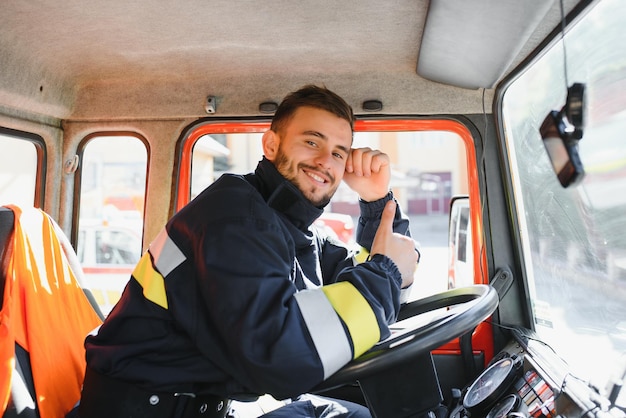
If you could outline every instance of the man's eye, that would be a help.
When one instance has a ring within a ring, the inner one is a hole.
[[[343,154],[339,153],[333,153],[333,154],[336,158],[343,159],[345,158]]]
[[[316,142],[311,140],[307,140],[306,143],[311,146],[316,147],[317,147],[317,143]]]

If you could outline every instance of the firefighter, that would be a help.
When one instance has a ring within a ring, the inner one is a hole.
[[[99,329],[86,338],[86,375],[78,412],[81,418],[120,417],[223,417],[228,415],[230,400],[250,400],[267,393],[286,404],[264,417],[297,416],[370,417],[368,409],[356,403],[306,394],[309,390],[390,334],[389,327],[397,318],[402,296],[410,286],[420,256],[410,235],[408,219],[404,216],[389,188],[391,173],[389,156],[369,148],[353,149],[353,111],[340,96],[323,87],[308,85],[288,95],[282,102],[262,140],[264,156],[254,172],[245,175],[225,174],[170,219],[136,266],[119,302]],[[360,215],[356,237],[361,254],[312,226],[343,180],[359,197]]]

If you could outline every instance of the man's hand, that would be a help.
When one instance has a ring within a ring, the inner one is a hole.
[[[393,223],[395,215],[396,203],[393,201],[388,201],[381,216],[381,221],[373,241],[370,253],[371,255],[380,254],[384,255],[391,259],[396,265],[402,276],[402,288],[406,288],[413,283],[413,277],[417,266],[418,256],[416,251],[414,242],[411,238],[393,231]]]
[[[389,191],[389,187],[391,175],[390,160],[387,154],[385,154],[378,150],[373,150],[369,148],[357,148],[351,150],[348,156],[344,175],[343,179],[350,188],[356,192],[362,200],[369,202],[377,200],[386,196]]]

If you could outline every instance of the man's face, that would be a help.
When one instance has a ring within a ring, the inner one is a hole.
[[[345,120],[327,111],[310,107],[301,107],[296,112],[281,134],[274,134],[277,144],[273,156],[266,155],[275,165],[280,173],[291,182],[316,206],[321,207],[327,205],[334,194],[343,178],[347,159],[350,152],[352,141],[352,130],[350,124]]]

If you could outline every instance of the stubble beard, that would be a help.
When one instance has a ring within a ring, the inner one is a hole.
[[[317,198],[315,194],[316,189],[313,185],[307,188],[301,184],[297,177],[297,173],[303,168],[304,168],[310,171],[319,171],[319,169],[302,163],[295,165],[292,162],[279,147],[274,162],[275,165],[280,174],[297,187],[308,200],[315,206],[320,208],[325,207],[329,203],[337,188],[337,185],[332,188],[329,192]],[[327,173],[324,174],[328,176],[334,181],[334,177]]]

